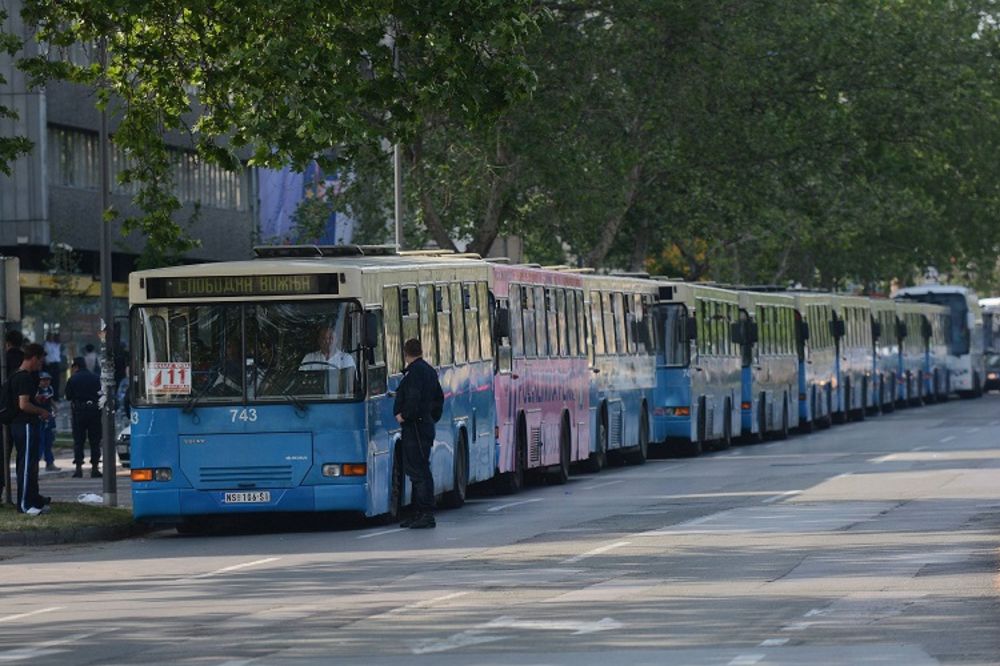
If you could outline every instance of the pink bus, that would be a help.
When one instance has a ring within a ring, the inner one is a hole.
[[[497,429],[497,485],[504,492],[516,492],[524,485],[526,478],[547,475],[558,484],[567,482],[571,463],[586,460],[590,453],[590,430],[588,426],[590,375],[586,346],[583,279],[577,274],[530,267],[494,264],[493,286],[496,303],[496,348],[495,385]]]

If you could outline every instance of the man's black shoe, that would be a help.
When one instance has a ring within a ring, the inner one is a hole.
[[[436,528],[436,523],[435,519],[432,515],[427,514],[416,517],[408,526],[410,529],[421,529]]]
[[[82,478],[83,475],[81,467],[77,467],[76,471],[72,474],[72,478]]]
[[[92,469],[91,474],[90,473],[91,478],[102,478],[103,474],[99,471],[100,470],[96,467]]]
[[[412,516],[401,521],[399,525],[402,528],[409,528],[415,521],[419,516]]]
[[[40,506],[46,506],[51,504],[51,497],[45,496],[40,496]]]

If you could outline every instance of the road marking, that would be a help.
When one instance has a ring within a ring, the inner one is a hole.
[[[781,629],[781,631],[802,631],[808,628],[816,623],[813,622],[798,622],[786,626]]]
[[[0,623],[11,621],[28,617],[63,609],[65,607],[50,607],[29,612],[13,615],[2,617],[0,617]]]
[[[966,432],[971,433],[969,434],[975,433],[980,431],[980,428],[976,427],[968,428]]]
[[[800,490],[795,490],[793,491],[787,491],[766,499],[762,501],[762,504],[770,504],[778,501],[784,498],[800,494],[804,491]]]
[[[416,655],[443,652],[454,649],[503,640],[509,637],[498,635],[486,635],[482,630],[468,630],[439,641],[432,639],[420,641],[418,646],[411,649],[412,653]]]
[[[588,486],[582,487],[581,490],[591,490],[612,485],[618,484],[624,482],[624,480],[616,480],[612,481],[609,481]]]
[[[624,625],[614,619],[606,617],[598,621],[550,620],[519,620],[507,616],[503,616],[479,627],[486,629],[500,628],[505,629],[524,629],[570,631],[575,635],[581,635],[622,628]]]
[[[823,614],[827,611],[823,609],[813,609],[805,613],[803,617],[811,617]]]
[[[363,535],[356,537],[358,539],[366,539],[375,537],[383,535],[395,533],[403,531],[407,531],[408,528],[404,528],[400,527],[400,528],[389,529]]]
[[[116,631],[118,628],[110,628],[88,633],[71,635],[66,637],[38,643],[29,648],[21,648],[0,652],[0,662],[23,661],[66,651],[52,648],[77,642],[97,635]]]
[[[488,512],[497,512],[504,509],[512,507],[529,503],[538,502],[543,500],[539,498],[534,499],[529,499],[516,502],[509,503],[497,506],[487,509]]]
[[[924,446],[919,446],[921,447],[916,447],[912,449],[911,448],[911,452],[917,452],[926,450],[930,447]]]
[[[428,608],[438,603],[462,597],[472,593],[470,591],[461,591],[443,595],[433,598],[412,603],[392,609],[383,613],[371,616],[367,619],[372,619],[385,618],[404,613],[408,611]]]
[[[760,643],[758,647],[776,647],[784,645],[788,643],[790,639],[785,638],[783,639],[767,639]]]
[[[214,571],[188,577],[192,579],[198,579],[205,578],[224,573],[235,571],[246,568],[279,560],[281,557],[271,557],[226,567]]]
[[[956,436],[951,435],[940,439],[940,443],[946,443],[955,439],[956,439]]]
[[[626,541],[622,541],[603,546],[566,559],[562,561],[562,564],[569,564],[578,562],[584,559],[598,555],[630,544],[632,542]]]
[[[740,655],[728,662],[728,666],[752,666],[764,659],[766,655],[760,654],[749,654],[745,655]]]

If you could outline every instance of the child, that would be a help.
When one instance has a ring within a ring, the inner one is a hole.
[[[54,391],[51,385],[52,379],[50,374],[44,371],[39,374],[39,389],[36,395],[36,401],[38,405],[50,412],[50,419],[41,423],[41,447],[47,471],[59,471],[59,467],[54,464],[53,444],[55,437],[55,404],[53,400]]]

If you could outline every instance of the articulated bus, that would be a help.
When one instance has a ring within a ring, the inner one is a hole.
[[[659,283],[654,317],[657,352],[657,383],[653,414],[654,439],[689,454],[697,454],[710,447],[726,448],[741,431],[741,398],[742,384],[740,343],[733,335],[740,329],[739,295],[736,291],[692,283],[663,281]]]
[[[921,303],[900,301],[897,305],[897,316],[899,320],[899,333],[901,340],[900,369],[898,384],[897,400],[900,404],[919,405],[924,401],[927,382],[925,375],[928,369],[928,341],[930,330],[930,325],[925,316],[926,305]]]
[[[653,281],[623,276],[583,274],[585,293],[585,308],[589,311],[587,337],[591,372],[589,405],[591,429],[591,450],[587,466],[590,471],[599,471],[610,458],[622,457],[629,462],[640,463],[645,461],[650,440],[650,419],[656,382],[655,369],[655,352],[649,314],[656,297],[658,287]]]
[[[894,298],[904,301],[914,301],[947,306],[950,310],[951,331],[948,346],[948,365],[951,387],[963,397],[978,397],[982,395],[985,370],[983,351],[984,336],[982,312],[975,291],[964,287],[947,285],[923,285],[899,290]]]
[[[195,528],[202,517],[253,512],[351,511],[366,515],[397,514],[410,490],[401,469],[398,443],[400,428],[393,416],[393,396],[403,374],[402,342],[407,338],[421,338],[428,361],[437,366],[447,400],[430,455],[436,493],[452,506],[463,504],[467,484],[492,479],[495,468],[493,369],[489,309],[490,267],[486,262],[428,257],[375,256],[359,247],[292,247],[258,248],[256,260],[147,270],[130,275],[133,387],[131,472],[135,518]]]
[[[797,315],[794,298],[788,294],[751,291],[740,291],[739,295],[740,317],[739,341],[742,349],[742,388],[741,392],[742,434],[758,440],[773,432],[780,438],[786,438],[790,428],[797,428],[800,420],[799,397],[799,363],[797,339]]]
[[[985,373],[984,390],[1000,390],[1000,298],[993,297],[981,299],[980,304],[983,313],[984,325],[984,355]]]
[[[493,286],[497,316],[497,363],[494,387],[497,407],[497,483],[506,492],[515,492],[524,485],[526,474],[546,471],[558,484],[567,482],[571,464],[589,459],[591,452],[589,405],[591,373],[587,357],[583,279],[579,274],[497,264],[492,266]]]
[[[926,304],[924,313],[929,325],[927,332],[928,352],[925,394],[935,401],[946,400],[951,391],[951,384],[950,371],[948,365],[948,352],[951,330],[951,318],[950,309],[945,306]]]
[[[830,294],[794,291],[789,293],[794,297],[796,310],[801,318],[798,334],[799,358],[799,423],[804,430],[811,430],[815,427],[830,427],[834,410],[834,393],[838,387],[837,366],[837,343],[834,334],[834,317]]]

